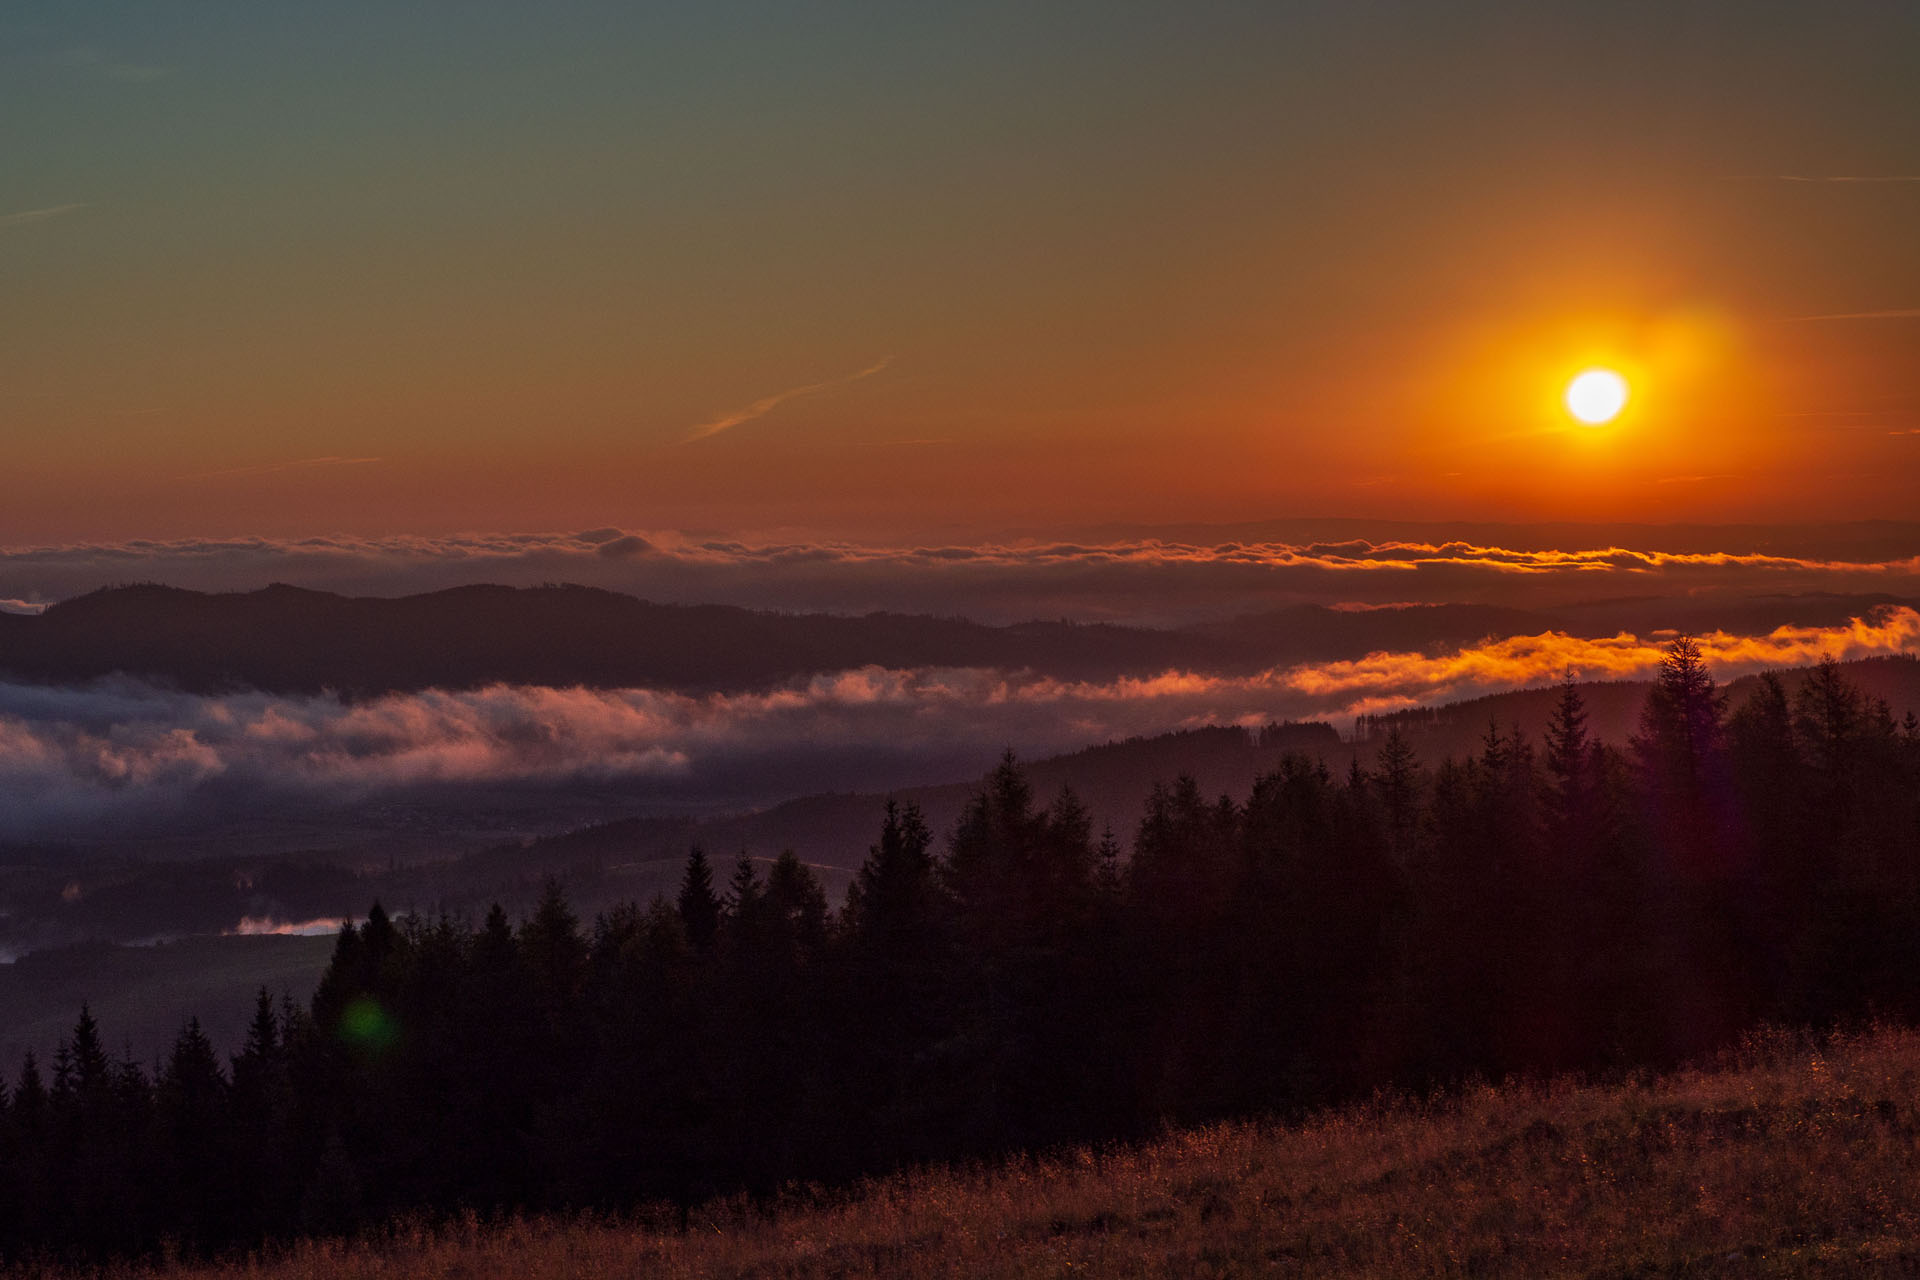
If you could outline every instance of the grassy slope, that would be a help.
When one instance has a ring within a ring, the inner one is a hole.
[[[1779,1042],[1751,1050],[1721,1067],[1612,1087],[1570,1083],[1473,1089],[1435,1105],[1387,1104],[1358,1108],[1292,1127],[1226,1126],[1176,1135],[1142,1150],[1023,1163],[974,1174],[928,1172],[881,1181],[844,1204],[793,1204],[768,1217],[717,1205],[697,1213],[686,1234],[622,1225],[533,1223],[400,1233],[382,1245],[312,1244],[271,1263],[169,1273],[220,1278],[562,1276],[1253,1276],[1779,1276],[1920,1274],[1920,1033],[1884,1031],[1816,1046]]]

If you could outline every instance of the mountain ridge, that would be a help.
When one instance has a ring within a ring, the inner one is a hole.
[[[249,592],[206,593],[152,583],[106,588],[51,605],[40,615],[0,614],[0,679],[68,686],[119,674],[196,693],[263,692],[347,697],[508,684],[604,688],[647,687],[694,693],[749,690],[858,667],[1022,669],[1065,680],[1102,681],[1179,669],[1232,675],[1303,663],[1355,658],[1376,650],[1446,652],[1492,637],[1559,631],[1591,635],[1679,626],[1701,629],[1701,604],[1679,599],[1597,601],[1549,612],[1473,603],[1404,605],[1354,610],[1304,603],[1176,629],[1068,620],[991,624],[961,618],[879,611],[862,614],[788,613],[715,604],[662,603],[599,588],[565,584],[531,587],[473,584],[405,597],[348,596],[280,583]],[[1880,605],[1912,603],[1891,595],[1761,595],[1713,604],[1743,632],[1759,633],[1780,625],[1839,625]]]
[[[598,588],[568,585],[525,588],[476,584],[403,597],[354,597],[280,584],[244,593],[204,593],[152,583],[102,589],[52,605],[41,614],[0,616],[0,674],[36,683],[71,684],[119,673],[203,693],[250,689],[274,693],[365,695],[500,683],[600,687],[657,687],[696,692],[762,687],[801,677],[868,666],[1024,668],[1063,679],[1100,680],[1184,667],[1230,672],[1343,656],[1356,648],[1453,646],[1512,629],[1555,625],[1550,615],[1481,605],[1424,606],[1350,613],[1311,604],[1257,616],[1242,627],[1166,630],[1101,622],[1035,621],[999,626],[957,618],[883,612],[854,615],[757,611],[728,605],[660,603]]]

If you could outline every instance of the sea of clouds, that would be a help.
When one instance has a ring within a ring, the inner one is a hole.
[[[1219,618],[1292,603],[1487,602],[1536,608],[1612,595],[1697,595],[1716,592],[1875,592],[1920,596],[1920,547],[1887,556],[1787,553],[1766,549],[1706,550],[1612,545],[1548,546],[1399,538],[1326,540],[1127,538],[1074,541],[1023,539],[947,544],[882,544],[816,539],[741,539],[607,528],[563,534],[480,534],[439,537],[194,539],[0,547],[0,610],[26,611],[103,586],[144,580],[203,590],[251,590],[276,581],[351,594],[398,595],[481,582],[524,585],[561,581],[604,587],[660,601],[849,612],[884,609],[1003,622],[1065,617],[1167,624]]]
[[[1661,662],[1663,638],[1625,634],[1591,639],[1550,632],[1492,640],[1446,654],[1384,653],[1232,676],[1178,670],[1108,682],[1069,681],[989,669],[858,669],[823,675],[752,693],[690,695],[650,689],[595,690],[500,685],[353,700],[246,693],[200,696],[120,678],[69,688],[0,683],[0,839],[82,838],[210,805],[352,805],[426,789],[629,784],[637,798],[653,795],[693,802],[741,798],[742,777],[762,778],[761,804],[798,791],[849,785],[835,775],[846,761],[865,761],[870,780],[936,781],[958,761],[987,761],[1009,745],[1027,757],[1201,724],[1328,718],[1344,725],[1355,714],[1558,681],[1569,670],[1584,679],[1645,678]],[[1759,637],[1712,633],[1699,638],[1713,672],[1723,680],[1760,669],[1893,654],[1920,654],[1920,611],[1897,606],[1840,627],[1784,627]]]

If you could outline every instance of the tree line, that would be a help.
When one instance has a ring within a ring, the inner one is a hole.
[[[1189,778],[1151,790],[1127,857],[1068,790],[1043,804],[1009,754],[940,843],[915,809],[892,806],[840,909],[790,852],[764,868],[743,858],[725,881],[695,848],[677,896],[579,921],[556,883],[518,924],[497,907],[479,924],[373,911],[342,934],[308,1006],[261,993],[243,1049],[224,1062],[193,1020],[153,1069],[112,1056],[85,1010],[51,1064],[28,1059],[0,1096],[0,1246],[11,1259],[213,1252],[303,1235],[346,1233],[402,1213],[619,1209],[846,1181],[906,1165],[1143,1136],[1163,1125],[1254,1113],[1289,1113],[1383,1087],[1426,1088],[1469,1076],[1662,1064],[1710,1049],[1763,1019],[1816,1026],[1859,1016],[1920,1016],[1920,724],[1864,697],[1830,661],[1796,681],[1772,675],[1731,715],[1696,646],[1674,640],[1631,742],[1618,749],[1588,734],[1581,691],[1569,680],[1540,743],[1492,723],[1473,758],[1423,763],[1398,731],[1341,777],[1305,754],[1291,754],[1241,802],[1203,796]]]

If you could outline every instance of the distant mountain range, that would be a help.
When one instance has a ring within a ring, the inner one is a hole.
[[[356,695],[505,683],[600,687],[649,687],[697,691],[759,687],[818,673],[866,666],[1023,668],[1063,678],[1098,680],[1183,666],[1230,672],[1349,655],[1375,648],[1421,648],[1550,627],[1552,619],[1528,612],[1472,604],[1348,613],[1306,605],[1225,627],[1174,631],[1061,621],[991,627],[962,619],[880,613],[855,616],[763,612],[727,606],[658,604],[595,588],[472,586],[401,598],[348,597],[287,586],[233,594],[208,594],[158,586],[130,586],[100,591],[54,605],[38,616],[0,615],[0,674],[35,682],[72,683],[120,672],[204,693],[247,687],[277,693],[337,692]]]
[[[68,685],[118,673],[205,694],[248,688],[290,694],[330,691],[352,696],[505,683],[606,688],[649,687],[694,692],[758,688],[805,676],[866,666],[1020,668],[1063,679],[1098,680],[1184,669],[1236,674],[1296,663],[1357,657],[1374,650],[1443,650],[1489,638],[1562,629],[1587,634],[1663,626],[1759,631],[1785,623],[1832,625],[1894,596],[1789,596],[1714,602],[1711,613],[1678,599],[1608,601],[1546,613],[1475,603],[1349,610],[1303,605],[1175,630],[1051,620],[996,627],[962,619],[900,614],[788,614],[714,605],[659,604],[596,588],[471,586],[399,598],[351,597],[281,585],[244,593],[208,594],[153,584],[101,590],[54,605],[38,616],[0,614],[0,679]]]

